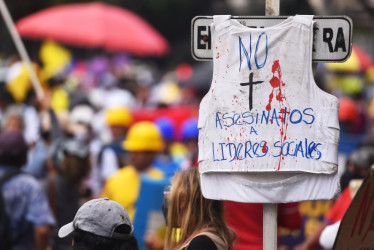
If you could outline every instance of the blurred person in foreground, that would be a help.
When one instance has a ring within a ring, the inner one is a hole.
[[[133,118],[130,110],[124,107],[118,107],[116,108],[111,108],[106,111],[105,118],[106,123],[110,130],[112,138],[111,142],[108,144],[103,146],[98,156],[99,173],[99,177],[101,184],[101,186],[104,185],[106,180],[118,170],[123,167],[127,165],[127,151],[122,147],[122,143],[125,138],[128,128],[132,122]]]
[[[73,221],[61,227],[58,233],[59,237],[63,238],[72,234],[72,250],[137,250],[138,248],[136,239],[133,235],[134,229],[126,209],[118,203],[107,198],[91,200],[82,205],[77,212]]]
[[[65,134],[61,128],[58,118],[56,114],[51,107],[50,93],[45,93],[43,98],[38,99],[40,124],[39,133],[39,139],[35,143],[29,150],[27,164],[23,167],[23,171],[27,173],[32,175],[38,179],[42,181],[46,178],[48,173],[47,164],[48,151],[52,143],[59,138],[60,138]]]
[[[47,180],[46,187],[49,202],[57,221],[57,226],[60,227],[72,220],[80,205],[83,197],[83,181],[90,171],[89,152],[88,147],[76,139],[68,138],[60,138],[53,143],[50,149],[48,159],[48,165],[49,175]],[[57,233],[54,233],[52,240],[52,249],[57,250],[70,249],[71,245],[71,238],[68,237],[63,239],[57,237]]]
[[[129,164],[115,172],[107,181],[102,192],[101,197],[107,197],[118,202],[126,208],[132,221],[133,221],[135,213],[135,205],[138,201],[141,184],[141,175],[145,175],[153,179],[164,179],[164,173],[152,165],[157,155],[164,148],[164,142],[161,134],[157,126],[151,122],[143,121],[145,122],[138,122],[131,127],[122,145],[124,149],[128,151],[128,156]]]
[[[21,167],[26,163],[28,149],[23,136],[20,131],[9,131],[5,130],[0,135],[0,178],[13,174],[3,185],[1,190],[3,193],[6,211],[9,216],[9,225],[10,240],[12,245],[7,249],[23,249],[27,250],[38,249],[47,249],[49,236],[51,231],[51,226],[56,224],[43,189],[41,185],[34,177],[20,172]]]
[[[168,203],[168,220],[166,242],[166,249],[180,249],[193,250],[201,249],[210,250],[233,249],[233,243],[236,237],[234,231],[229,228],[226,223],[224,217],[224,206],[223,201],[215,200],[205,199],[201,192],[198,168],[190,168],[192,169],[182,170],[175,175],[172,182],[170,197]],[[177,229],[180,229],[179,234]]]

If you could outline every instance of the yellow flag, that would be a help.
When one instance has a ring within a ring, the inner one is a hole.
[[[70,62],[72,57],[71,52],[67,49],[63,47],[52,41],[45,41],[42,45],[39,54],[39,56],[43,64],[43,68],[41,72],[41,78],[45,81],[51,78],[65,68]]]
[[[21,63],[21,64],[18,68],[16,74],[7,84],[7,89],[11,94],[17,103],[20,103],[24,101],[27,95],[27,94],[32,87],[32,84],[30,76],[29,71],[25,63]],[[38,68],[36,64],[32,64],[35,72],[38,72]]]

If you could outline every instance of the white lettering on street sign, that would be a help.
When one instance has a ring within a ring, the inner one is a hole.
[[[313,62],[343,62],[350,58],[352,42],[352,22],[350,18],[346,16],[316,16],[312,19],[317,22],[314,27],[313,58]],[[211,39],[210,26],[213,21],[213,16],[196,16],[191,23],[191,51],[192,55],[195,60],[205,61],[212,60]],[[288,18],[285,16],[267,17],[249,16],[232,16],[231,18],[238,20],[243,25],[253,28],[261,28],[275,25]]]

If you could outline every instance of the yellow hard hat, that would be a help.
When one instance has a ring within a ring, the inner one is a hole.
[[[125,140],[122,145],[125,150],[132,151],[161,151],[164,146],[164,142],[161,133],[158,128],[154,123],[146,121],[142,121],[144,122],[139,122],[133,125],[128,132],[127,136]]]
[[[120,107],[116,108],[111,108],[106,111],[106,124],[109,126],[119,126],[128,127],[132,122],[133,118],[131,113],[130,110],[125,107]]]

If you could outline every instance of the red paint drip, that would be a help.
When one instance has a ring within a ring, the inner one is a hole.
[[[266,105],[266,110],[269,111],[271,110],[271,104],[273,97],[273,92],[271,92],[271,94],[269,96],[269,101],[267,107]]]
[[[265,153],[267,152],[267,148],[266,147],[267,143],[266,141],[262,148],[262,153],[266,154]]]
[[[282,108],[280,110],[281,113],[284,113],[284,116],[280,115],[277,117],[282,121],[280,122],[285,123],[285,110],[286,109]]]
[[[276,60],[273,62],[272,69],[272,73],[276,73],[274,72],[276,71],[280,68],[279,61],[280,60]]]
[[[279,78],[278,78],[274,76],[273,76],[271,80],[270,81],[271,86],[274,88],[276,88],[280,86],[280,82]]]
[[[281,107],[281,112],[285,113],[285,105],[284,101],[286,101],[286,99],[282,91],[282,86],[285,86],[285,84],[282,80],[282,76],[281,69],[279,62],[279,60],[275,60],[272,66],[272,70],[273,76],[269,82],[272,88],[272,90],[270,94],[269,95],[269,101],[266,107],[266,110],[269,111],[271,110],[271,104],[273,100],[275,91],[276,95],[275,100],[279,102],[279,104]],[[284,116],[280,115],[279,117],[281,121],[280,135],[281,137],[281,146],[283,146],[285,141],[287,138],[287,133],[288,123],[285,119],[285,114]],[[284,158],[281,151],[280,150],[280,155],[277,169],[275,170],[279,171],[281,163]]]
[[[269,96],[269,101],[266,107],[267,112],[268,111],[271,110],[271,103],[273,99],[274,95],[273,93],[278,87],[278,92],[276,96],[276,100],[280,102],[283,101],[282,92],[281,86],[285,86],[285,84],[286,83],[282,82],[282,76],[279,60],[275,60],[273,63],[272,68],[273,77],[272,78],[270,81],[270,85],[273,87],[272,91]]]

